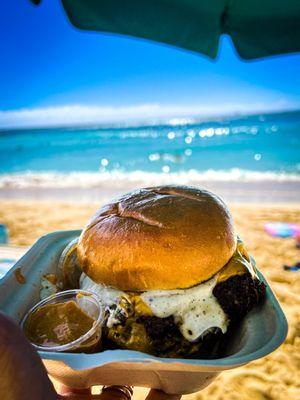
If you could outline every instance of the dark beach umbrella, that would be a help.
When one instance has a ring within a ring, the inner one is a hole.
[[[204,54],[212,58],[217,56],[219,39],[222,34],[230,35],[237,51],[243,59],[253,59],[273,55],[300,51],[300,0],[62,0],[64,8],[72,24],[78,28],[88,30],[117,33],[143,38],[172,45]],[[36,4],[38,0],[33,0]]]

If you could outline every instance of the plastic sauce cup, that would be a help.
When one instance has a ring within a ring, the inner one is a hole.
[[[41,301],[31,308],[22,320],[21,326],[25,334],[29,318],[43,306],[48,305],[65,303],[69,301],[74,301],[78,307],[94,320],[92,327],[75,340],[61,345],[48,343],[44,345],[34,343],[31,341],[32,345],[39,351],[57,352],[76,352],[89,353],[94,352],[100,348],[104,315],[101,305],[94,294],[88,291],[73,289],[75,290],[69,290],[57,293]]]

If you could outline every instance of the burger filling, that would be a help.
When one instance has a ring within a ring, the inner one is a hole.
[[[80,280],[80,288],[96,293],[105,308],[107,316],[106,329],[106,337],[110,343],[122,347],[170,357],[183,356],[191,356],[199,353],[203,347],[208,348],[207,344],[211,341],[215,343],[215,334],[225,334],[231,321],[243,316],[255,305],[259,302],[264,293],[264,284],[259,281],[249,256],[242,242],[238,240],[237,249],[233,256],[220,272],[207,281],[188,289],[168,290],[154,290],[141,293],[125,292],[100,284],[95,283],[83,273]]]

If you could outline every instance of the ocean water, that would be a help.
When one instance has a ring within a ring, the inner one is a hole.
[[[203,181],[300,181],[300,112],[285,113],[214,119],[210,121],[191,121],[183,123],[146,124],[132,127],[112,126],[98,126],[78,128],[35,129],[0,131],[0,187],[16,187],[39,186],[51,187],[94,186],[102,182],[111,183],[118,181],[138,181],[145,180],[152,183]]]

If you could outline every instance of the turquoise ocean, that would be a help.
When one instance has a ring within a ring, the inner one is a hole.
[[[114,186],[114,182],[143,181],[151,183],[200,181],[300,181],[300,112],[295,112],[219,118],[205,121],[196,119],[187,121],[175,120],[162,123],[136,124],[132,126],[118,125],[50,128],[46,129],[0,130],[0,188],[33,186],[52,187],[94,186],[105,182]]]

